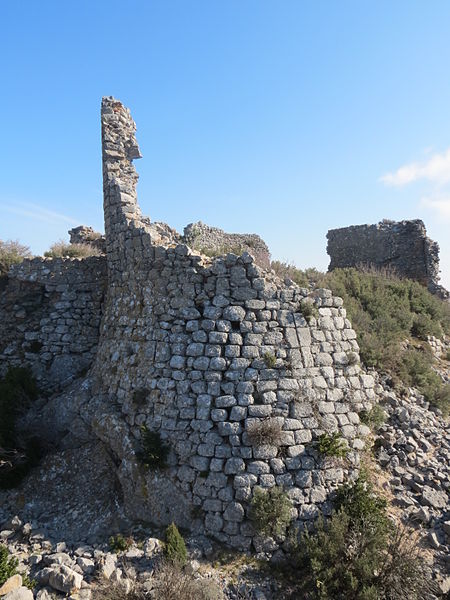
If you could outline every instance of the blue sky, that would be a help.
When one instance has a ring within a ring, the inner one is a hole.
[[[301,267],[327,268],[326,231],[331,228],[390,219],[423,218],[430,236],[440,243],[443,282],[450,288],[450,77],[450,5],[449,1],[283,0],[133,0],[47,1],[18,0],[2,3],[0,53],[2,84],[0,99],[2,122],[0,209],[0,239],[19,239],[39,254],[78,223],[103,228],[99,112],[101,95],[115,95],[132,110],[143,158],[135,163],[140,175],[139,200],[144,213],[181,231],[187,223],[199,220],[235,232],[257,232],[268,242],[274,258],[293,261]]]

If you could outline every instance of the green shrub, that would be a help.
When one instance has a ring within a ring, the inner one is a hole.
[[[413,319],[413,323],[411,329],[411,334],[418,339],[426,341],[428,336],[434,336],[438,338],[442,336],[442,328],[439,323],[433,320],[429,314],[416,314]]]
[[[250,444],[254,446],[260,446],[267,445],[279,447],[282,439],[282,428],[279,422],[275,419],[268,418],[261,421],[253,423],[248,427],[247,433]]]
[[[314,268],[309,268],[305,270],[298,269],[295,265],[284,262],[276,261],[271,261],[271,267],[281,279],[288,278],[290,279],[300,287],[307,288],[316,285],[314,284],[325,275]]]
[[[44,256],[48,258],[84,258],[92,256],[101,256],[102,254],[99,249],[89,244],[72,244],[60,240],[52,245],[49,250],[44,253]]]
[[[175,524],[172,522],[167,528],[165,533],[166,541],[164,553],[168,561],[174,564],[181,566],[185,565],[188,557],[185,543],[183,538]]]
[[[343,439],[340,433],[336,433],[331,434],[325,433],[321,434],[318,438],[317,442],[315,443],[320,454],[326,457],[346,457],[348,450],[348,448]]]
[[[0,587],[4,584],[6,580],[17,573],[18,560],[10,555],[7,547],[3,545],[0,545]]]
[[[450,361],[450,349],[449,351],[448,349],[443,357],[445,360]]]
[[[300,308],[299,310],[308,323],[309,323],[310,319],[313,318],[318,318],[319,316],[319,312],[317,307],[311,302],[309,302],[305,300],[304,299],[301,303]]]
[[[269,352],[265,352],[263,356],[263,359],[265,364],[267,368],[275,368],[277,360],[275,355],[273,353]]]
[[[338,495],[337,509],[327,522],[321,515],[317,521],[314,533],[306,532],[294,537],[292,545],[293,560],[300,569],[299,587],[302,597],[320,600],[409,600],[421,600],[429,584],[425,580],[417,548],[404,529],[398,528],[387,517],[385,501],[377,496],[363,476],[352,485],[344,486]]]
[[[141,462],[148,468],[162,468],[166,467],[166,463],[170,448],[166,443],[164,443],[159,433],[151,431],[144,425],[141,428],[141,449],[136,453]]]
[[[292,503],[289,497],[280,485],[265,490],[256,486],[254,490],[253,497],[251,501],[250,512],[250,517],[257,532],[264,536],[271,537],[282,537],[285,533],[288,526],[292,519],[291,513]]]
[[[440,379],[431,367],[434,360],[432,353],[428,351],[425,344],[419,349],[412,347],[405,347],[404,340],[410,338],[421,342],[429,335],[440,337],[445,333],[450,333],[450,305],[432,294],[423,286],[417,282],[406,279],[400,279],[386,272],[362,271],[351,269],[337,269],[325,275],[318,283],[321,287],[326,287],[332,290],[334,294],[343,298],[345,307],[357,334],[361,360],[366,366],[374,367],[391,375],[396,385],[416,386],[428,401],[442,410],[448,412],[447,392]]]
[[[380,428],[386,420],[386,413],[379,404],[375,404],[370,411],[360,411],[359,415],[361,422],[365,424],[370,427],[374,431]]]
[[[21,244],[17,241],[10,240],[4,241],[0,240],[0,275],[7,273],[12,265],[21,263],[26,258],[31,258],[32,256],[30,249],[28,247]]]
[[[130,537],[125,538],[122,534],[118,534],[110,537],[109,542],[110,550],[116,553],[123,552],[127,551],[131,547],[133,543],[133,539]]]

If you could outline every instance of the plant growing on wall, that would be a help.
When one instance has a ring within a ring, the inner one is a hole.
[[[150,431],[144,424],[141,428],[141,449],[136,454],[143,465],[148,468],[156,469],[165,467],[170,448],[162,439],[159,432]]]
[[[255,528],[261,535],[269,537],[282,537],[285,533],[288,526],[292,519],[291,513],[292,503],[288,495],[281,486],[276,486],[266,490],[258,487],[255,488],[251,502],[250,511],[250,516]]]
[[[248,439],[251,445],[256,446],[269,445],[278,447],[282,439],[282,427],[277,419],[269,418],[253,423],[249,426],[247,431]]]
[[[342,438],[341,434],[336,432],[331,434],[325,433],[320,435],[316,443],[317,448],[322,455],[326,457],[336,457],[340,458],[345,457],[348,451],[348,448]]]

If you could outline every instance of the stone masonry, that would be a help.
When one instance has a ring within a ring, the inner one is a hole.
[[[135,128],[128,111],[113,98],[105,98],[102,107],[105,228],[109,282],[95,364],[91,373],[97,396],[103,398],[106,414],[95,417],[94,431],[116,453],[119,477],[129,515],[165,524],[174,518],[179,525],[207,532],[226,543],[248,549],[256,537],[247,518],[254,486],[267,488],[277,485],[285,487],[294,502],[295,517],[300,522],[312,520],[320,510],[330,511],[330,494],[345,478],[355,474],[367,428],[359,423],[358,410],[369,406],[374,394],[372,377],[362,372],[358,363],[356,335],[346,317],[342,302],[327,290],[309,290],[286,286],[258,265],[248,252],[209,259],[181,243],[161,244],[137,206],[136,175],[131,159],[139,156],[135,139]],[[170,447],[169,466],[164,472],[143,471],[135,457],[143,425],[160,434]],[[339,432],[349,445],[348,459],[341,461],[327,459],[319,455],[315,442],[323,432]],[[255,423],[270,419],[283,428],[279,446],[253,446],[247,433]],[[317,317],[304,318],[304,302],[315,307]]]
[[[327,250],[330,257],[329,271],[337,268],[356,267],[370,267],[390,269],[400,276],[414,279],[427,286],[429,290],[445,299],[449,297],[449,292],[439,285],[439,247],[437,243],[427,237],[423,221],[417,220],[395,222],[384,220],[374,225],[361,225],[329,230],[327,234],[328,243]]]
[[[201,252],[210,256],[217,256],[226,254],[230,252],[237,254],[241,254],[246,251],[250,253],[254,256],[256,264],[267,269],[270,269],[270,252],[265,242],[257,234],[233,234],[227,233],[218,228],[206,225],[201,222],[189,224],[184,230],[184,242],[193,249]]]
[[[31,364],[44,381],[49,367],[59,358],[84,357],[91,370],[53,401],[52,406],[80,407],[75,430],[67,418],[71,434],[100,440],[113,462],[127,517],[163,525],[172,521],[197,533],[206,533],[234,547],[276,550],[276,542],[261,539],[254,530],[248,513],[255,488],[283,487],[293,501],[292,517],[300,526],[310,523],[320,512],[329,513],[335,488],[358,473],[360,454],[369,429],[360,423],[358,412],[369,409],[374,397],[374,378],[360,368],[357,341],[341,299],[324,289],[306,289],[284,284],[272,273],[258,264],[251,251],[210,258],[189,247],[169,226],[150,222],[138,208],[136,188],[138,177],[132,161],[140,157],[131,113],[116,99],[107,96],[101,103],[106,257],[25,261],[9,273],[7,287],[30,285],[32,292],[45,298],[45,308],[19,315],[12,310],[7,296],[0,308],[2,319],[10,318],[10,344],[0,352],[2,364]],[[170,449],[167,469],[145,469],[138,458],[144,427],[159,434]],[[328,458],[320,454],[317,443],[322,433],[338,433],[348,449],[346,458]],[[277,424],[282,432],[274,444],[256,442],[249,433],[260,423]],[[23,350],[27,340],[41,342],[36,358]],[[64,386],[66,371],[59,371],[59,387]]]

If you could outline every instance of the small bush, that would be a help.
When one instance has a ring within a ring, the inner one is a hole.
[[[265,490],[256,486],[254,490],[253,497],[251,501],[250,512],[250,517],[253,522],[255,528],[261,535],[269,537],[282,537],[285,533],[288,526],[292,519],[291,513],[292,503],[286,492],[279,485]]]
[[[386,413],[379,404],[375,404],[370,411],[361,411],[359,414],[360,420],[374,431],[380,428],[386,420]]]
[[[92,256],[101,256],[102,254],[99,249],[89,244],[73,244],[67,243],[61,240],[52,245],[49,250],[44,253],[44,256],[48,258],[84,258]]]
[[[449,351],[448,349],[443,357],[445,360],[450,361],[450,349]]]
[[[111,551],[116,553],[128,551],[133,544],[133,540],[130,536],[126,538],[120,533],[116,535],[109,538],[109,544]]]
[[[352,485],[343,486],[338,495],[337,509],[327,522],[322,516],[317,519],[315,533],[302,533],[299,541],[296,537],[293,542],[293,558],[301,572],[299,587],[303,597],[320,600],[387,600],[423,600],[425,589],[430,589],[424,577],[417,546],[404,529],[395,527],[386,514],[386,502],[375,494],[363,475]]]
[[[159,433],[151,431],[144,425],[141,428],[141,450],[136,454],[142,463],[148,468],[162,468],[166,467],[166,463],[169,452],[169,446],[163,442]]]
[[[269,445],[279,447],[282,437],[282,428],[279,422],[275,419],[268,418],[252,424],[248,427],[247,433],[249,441],[252,446],[258,446]]]
[[[188,556],[186,546],[183,538],[175,524],[172,522],[167,528],[165,534],[166,534],[165,555],[169,562],[182,566],[186,564]]]
[[[276,357],[273,353],[269,352],[265,352],[263,356],[263,359],[265,364],[267,368],[271,368],[272,369],[276,367],[276,363],[277,361]]]
[[[314,268],[309,268],[305,270],[298,269],[295,265],[279,261],[272,261],[271,267],[280,278],[281,279],[289,278],[300,287],[306,288],[315,286],[316,282],[325,275]]]
[[[7,273],[12,265],[21,263],[26,258],[31,258],[32,256],[30,249],[26,246],[21,244],[17,241],[10,240],[4,241],[0,240],[0,275]]]
[[[440,338],[442,335],[442,328],[438,322],[434,321],[430,315],[426,314],[418,314],[413,318],[413,323],[411,329],[411,334],[415,337],[421,340],[427,340],[428,336],[434,336]]]
[[[9,578],[17,573],[18,560],[10,555],[7,547],[3,545],[0,545],[0,588]]]
[[[321,455],[328,457],[345,457],[348,451],[348,447],[346,446],[342,437],[340,433],[335,433],[331,434],[325,433],[320,435],[316,443],[317,447]]]
[[[301,303],[300,308],[299,310],[308,323],[312,317],[317,319],[319,316],[319,312],[317,307],[311,302],[309,302],[305,300],[304,299]]]

